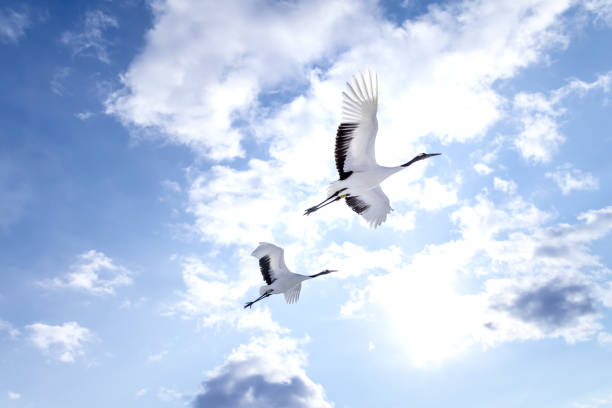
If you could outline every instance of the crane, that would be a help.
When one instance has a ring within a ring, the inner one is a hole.
[[[378,128],[378,122],[376,117],[378,101],[378,76],[368,71],[367,78],[361,73],[353,76],[352,84],[347,81],[346,89],[343,93],[342,118],[337,131],[335,149],[335,157],[336,167],[339,174],[339,179],[328,186],[327,193],[328,198],[320,203],[305,210],[304,215],[308,215],[327,205],[344,198],[348,206],[367,221],[371,227],[375,228],[385,221],[388,214],[392,209],[388,198],[380,187],[380,183],[390,176],[406,168],[415,162],[435,156],[441,153],[422,153],[400,166],[388,167],[378,165],[375,158],[375,140]]]
[[[254,303],[274,294],[284,293],[285,301],[290,304],[298,301],[301,289],[301,282],[310,279],[337,271],[335,270],[325,270],[313,275],[303,275],[294,273],[289,270],[285,264],[284,259],[284,250],[276,245],[264,242],[260,242],[258,247],[252,252],[252,256],[258,258],[261,273],[266,284],[259,289],[260,297],[245,304],[244,308],[250,308]]]

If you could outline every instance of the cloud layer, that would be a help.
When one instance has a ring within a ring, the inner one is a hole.
[[[297,266],[308,268],[321,264],[337,264],[353,280],[373,271],[377,273],[340,308],[347,317],[373,305],[382,310],[415,366],[441,361],[475,344],[490,346],[512,340],[559,338],[572,342],[590,338],[601,331],[601,293],[607,269],[590,250],[592,243],[609,233],[608,208],[586,211],[575,224],[550,224],[556,215],[517,195],[519,184],[512,179],[486,177],[504,166],[495,162],[503,149],[514,149],[529,163],[550,163],[566,141],[561,124],[569,97],[579,97],[597,89],[609,93],[609,72],[588,83],[577,79],[547,93],[517,92],[503,85],[525,68],[546,59],[548,51],[568,46],[565,16],[577,3],[569,1],[474,1],[430,6],[426,13],[408,21],[390,22],[375,1],[293,2],[239,7],[237,2],[226,2],[213,8],[199,1],[170,1],[154,4],[155,22],[142,53],[135,59],[106,103],[107,112],[119,118],[138,137],[152,137],[187,146],[205,160],[187,169],[187,208],[195,235],[239,261],[238,273],[226,273],[213,262],[193,257],[182,258],[185,290],[167,312],[199,319],[205,326],[228,323],[238,328],[261,326],[274,333],[283,332],[263,307],[251,325],[234,308],[259,281],[247,251],[260,240],[277,242],[296,255]],[[428,177],[427,171],[440,163],[427,162],[383,184],[396,210],[385,226],[397,243],[405,231],[417,230],[428,212],[448,213],[452,230],[445,242],[425,246],[413,253],[394,246],[375,250],[354,243],[330,244],[325,239],[352,229],[360,220],[339,204],[308,218],[301,215],[303,209],[321,200],[326,183],[335,178],[332,158],[334,135],[339,116],[341,84],[357,71],[370,67],[380,72],[380,129],[376,149],[380,164],[398,164],[433,144],[446,146],[483,141],[491,128],[506,118],[518,127],[490,142],[494,149],[481,157],[473,169],[492,185],[461,199],[464,176],[460,171]],[[588,187],[586,173],[569,172],[573,182],[557,182],[564,192]],[[239,380],[237,395],[264,385],[262,376]],[[461,287],[461,276],[479,280],[479,287],[468,291]],[[564,180],[561,167],[547,177]],[[228,373],[219,383],[234,378]],[[604,10],[592,3],[593,12]]]

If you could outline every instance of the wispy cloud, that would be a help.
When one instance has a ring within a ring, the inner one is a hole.
[[[515,193],[517,188],[517,184],[514,181],[510,180],[505,180],[501,178],[497,177],[494,177],[493,183],[494,189],[510,194],[514,194]]]
[[[9,335],[10,337],[14,339],[18,337],[21,334],[19,330],[13,327],[13,326],[10,322],[0,319],[0,332],[2,331],[6,331]]]
[[[42,323],[36,323],[26,326],[29,341],[37,348],[50,357],[58,360],[62,362],[70,363],[74,362],[76,357],[84,355],[84,347],[85,343],[93,341],[95,337],[91,331],[75,322],[68,322],[61,325],[49,325]]]
[[[521,130],[514,142],[515,146],[524,158],[539,163],[548,162],[566,139],[560,129],[559,119],[566,113],[563,103],[566,98],[572,95],[582,96],[595,90],[610,91],[612,82],[612,71],[600,75],[594,82],[587,82],[577,79],[570,80],[567,84],[553,91],[547,96],[541,93],[527,93],[521,92],[514,97],[514,109],[520,114]]]
[[[25,177],[23,169],[19,166],[15,160],[7,156],[0,156],[0,194],[2,198],[0,201],[0,233],[5,233],[25,215],[26,211],[26,206],[31,197],[31,192]]]
[[[80,112],[75,114],[75,118],[76,117],[81,120],[84,121],[90,118],[94,115],[94,113],[89,111],[84,111],[86,112]]]
[[[117,287],[129,285],[133,282],[131,276],[131,272],[124,267],[116,264],[108,257],[104,254],[93,249],[78,256],[76,262],[70,267],[71,271],[63,278],[56,278],[39,282],[41,286],[51,288],[68,288],[83,291],[95,295],[114,295]]]
[[[612,333],[604,332],[600,332],[598,335],[597,340],[598,338],[599,343],[604,344],[612,344]]]
[[[104,37],[105,31],[111,28],[118,28],[119,25],[115,17],[107,14],[100,10],[95,10],[86,12],[82,28],[78,31],[72,31],[64,32],[61,37],[61,42],[71,48],[74,56],[79,55],[97,58],[100,62],[110,63],[107,47],[112,43]]]
[[[608,390],[607,392],[599,393],[600,395],[588,397],[589,398],[583,398],[581,401],[575,402],[572,405],[573,408],[607,408],[612,406],[612,393]]]
[[[586,0],[582,2],[582,6],[588,11],[594,14],[596,21],[612,26],[612,3],[608,0]]]
[[[25,11],[19,12],[9,8],[0,8],[0,42],[4,42],[17,43],[20,37],[21,37],[25,34],[25,30],[31,25],[29,14]]]
[[[162,360],[168,353],[167,349],[162,351],[156,354],[149,355],[147,358],[148,361],[153,362],[157,362]]]
[[[165,402],[169,402],[181,399],[183,398],[183,394],[172,388],[160,387],[157,394],[158,399]]]
[[[52,92],[60,96],[64,96],[66,93],[66,88],[64,84],[65,81],[71,73],[71,69],[68,67],[62,67],[56,69],[54,73],[50,82],[50,87]]]
[[[547,172],[546,177],[551,178],[561,190],[564,195],[568,195],[575,190],[597,190],[599,187],[599,183],[598,179],[588,172],[584,172],[570,164],[565,164],[567,165],[560,166],[553,172]]]
[[[20,393],[12,392],[14,391],[9,391],[8,394],[8,398],[11,400],[17,400],[21,398],[21,394]]]

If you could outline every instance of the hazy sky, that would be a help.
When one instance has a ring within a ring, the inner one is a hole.
[[[1,407],[317,407],[355,408],[444,407],[612,407],[612,41],[612,0],[402,2],[365,0],[257,1],[152,0],[148,1],[7,1],[0,4],[0,401]],[[344,81],[366,68],[379,72],[377,160],[382,165],[399,165],[422,151],[444,154],[417,164],[382,183],[394,209],[384,224],[374,231],[344,204],[335,204],[305,218],[303,210],[323,200],[326,184],[336,178],[333,149]],[[275,295],[244,311],[243,303],[256,297],[262,281],[256,259],[249,255],[261,240],[284,246],[287,265],[296,273],[312,274],[327,268],[341,271],[303,284],[300,302],[291,306]]]

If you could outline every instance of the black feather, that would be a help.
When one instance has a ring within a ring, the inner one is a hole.
[[[270,285],[277,279],[273,279],[270,274],[271,270],[270,265],[270,256],[266,255],[259,259],[260,270],[265,281],[268,285]]]
[[[346,180],[352,173],[352,171],[344,171],[344,166],[348,150],[353,137],[353,131],[358,128],[358,123],[341,123],[338,128],[337,132],[335,150],[335,157],[336,165],[339,175],[339,180]]]
[[[346,202],[349,207],[355,212],[360,215],[370,207],[367,203],[358,198],[360,197],[358,196],[350,196],[346,197]]]

